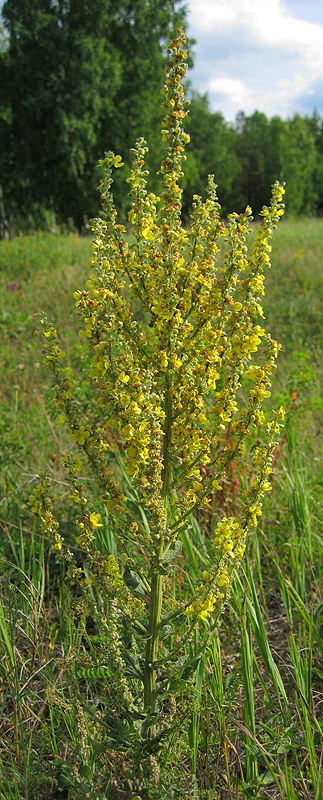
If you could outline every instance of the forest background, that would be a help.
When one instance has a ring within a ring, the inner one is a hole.
[[[165,0],[54,0],[8,0],[3,4],[0,53],[0,237],[64,223],[81,230],[98,211],[99,201],[96,189],[99,179],[97,163],[107,149],[121,154],[130,175],[130,151],[139,135],[145,136],[150,148],[148,162],[153,190],[158,193],[160,178],[156,173],[161,160],[160,131],[163,113],[159,100],[166,54],[164,45],[178,25],[187,31],[187,9],[182,1]],[[233,123],[227,122],[221,113],[211,111],[207,95],[197,93],[188,80],[185,89],[191,105],[185,128],[191,137],[183,182],[183,213],[188,215],[193,194],[203,194],[209,172],[215,174],[224,215],[234,208],[240,213],[249,204],[256,216],[269,199],[271,186],[277,179],[287,183],[286,204],[288,214],[313,216],[323,212],[323,120],[317,112],[302,118],[298,113],[286,121],[277,116],[270,119],[258,111],[248,116],[241,110]],[[117,206],[126,218],[127,200],[124,173],[113,188]],[[194,43],[190,41],[190,64],[194,56]]]

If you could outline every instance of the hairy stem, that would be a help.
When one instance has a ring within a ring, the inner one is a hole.
[[[161,545],[157,564],[155,566],[151,582],[150,611],[148,634],[146,649],[144,673],[144,708],[148,715],[156,713],[156,668],[154,662],[156,662],[158,654],[158,646],[163,594],[163,577],[158,570],[158,566],[161,562],[162,545]],[[151,725],[149,729],[149,736],[153,736],[155,732],[155,726]]]
[[[160,534],[157,551],[152,566],[153,572],[151,581],[150,604],[150,611],[147,642],[146,647],[144,675],[144,708],[148,715],[156,713],[156,663],[158,656],[158,649],[163,593],[163,576],[160,570],[164,556],[164,536]],[[164,464],[162,497],[167,514],[170,479],[170,452],[172,413],[171,390],[169,375],[167,371],[166,380],[165,405],[165,423],[163,447],[163,460]],[[149,729],[149,736],[153,736],[156,727],[152,724]]]

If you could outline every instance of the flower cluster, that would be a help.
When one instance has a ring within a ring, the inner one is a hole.
[[[272,490],[272,486],[269,478],[273,471],[273,454],[275,449],[279,444],[281,432],[284,422],[285,412],[282,406],[272,414],[272,418],[267,422],[266,427],[267,439],[265,444],[257,446],[254,450],[253,454],[254,476],[244,500],[243,524],[247,528],[257,525],[257,519],[262,515],[262,501],[265,493]]]
[[[237,569],[243,557],[245,549],[246,532],[239,523],[232,517],[228,518],[224,516],[217,524],[214,533],[214,549],[213,568],[212,572],[203,571],[202,576],[204,583],[198,587],[197,592],[199,596],[186,608],[187,617],[198,617],[204,621],[207,620],[208,616],[214,614],[218,616],[221,611],[230,586],[233,570]]]
[[[204,621],[207,619],[208,615],[214,613],[216,607],[217,601],[222,599],[223,595],[219,592],[216,596],[213,592],[208,592],[205,597],[205,587],[203,584],[198,588],[197,592],[203,596],[194,600],[186,609],[186,613],[189,618],[194,618],[198,617]]]
[[[40,483],[33,490],[28,501],[34,514],[38,516],[40,520],[42,535],[49,538],[52,543],[53,550],[57,552],[61,552],[64,541],[59,532],[59,526],[53,513],[54,503],[57,498],[55,494],[51,493],[49,488],[50,484],[49,478],[46,474],[42,474]]]
[[[217,551],[218,551],[226,562],[232,560],[240,562],[243,556],[245,548],[245,532],[239,523],[235,521],[233,517],[228,518],[224,516],[221,521],[217,524],[214,535],[215,546]]]
[[[103,559],[95,543],[95,530],[103,526],[100,514],[90,509],[90,504],[83,491],[81,483],[77,481],[76,477],[81,465],[77,458],[67,457],[65,466],[72,486],[70,498],[79,506],[79,512],[76,522],[80,533],[75,537],[75,541],[86,556],[87,570],[77,566],[74,557],[59,531],[59,525],[54,514],[54,504],[58,497],[50,491],[50,481],[48,475],[42,473],[40,483],[33,490],[28,502],[33,512],[40,520],[42,534],[51,540],[53,551],[61,555],[67,563],[68,568],[66,575],[71,584],[75,583],[84,590],[104,590],[104,597],[112,599],[118,598],[118,604],[130,617],[137,616],[144,606],[143,602],[132,595],[125,584],[115,557],[111,555]]]

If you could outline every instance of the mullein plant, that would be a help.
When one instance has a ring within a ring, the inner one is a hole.
[[[80,455],[66,457],[66,467],[77,512],[78,535],[76,541],[84,556],[81,565],[65,542],[54,515],[49,479],[45,474],[31,497],[32,508],[40,518],[43,532],[51,537],[54,551],[61,553],[68,565],[68,576],[88,599],[88,609],[97,597],[97,622],[102,634],[103,651],[111,677],[111,690],[119,717],[133,722],[131,742],[144,752],[156,754],[164,738],[172,734],[175,713],[164,714],[165,700],[176,702],[176,692],[183,697],[183,686],[207,648],[210,635],[216,630],[236,571],[243,557],[248,531],[258,523],[264,494],[271,489],[272,459],[285,414],[281,407],[266,418],[262,405],[270,395],[271,379],[280,345],[262,328],[261,297],[264,293],[264,272],[270,265],[270,238],[283,212],[283,185],[274,184],[270,207],[265,207],[249,257],[246,242],[252,219],[250,207],[222,222],[213,175],[209,176],[206,201],[194,195],[189,227],[182,225],[180,183],[188,136],[183,129],[186,107],[182,82],[186,72],[185,36],[180,30],[169,46],[163,95],[165,156],[160,168],[162,187],[161,198],[147,191],[146,142],[141,138],[131,152],[129,234],[118,221],[111,191],[113,170],[123,166],[120,156],[109,151],[100,163],[105,173],[100,184],[103,212],[93,223],[93,252],[90,262],[91,274],[85,288],[73,294],[82,322],[81,335],[88,340],[91,353],[90,375],[103,422],[97,425],[81,413],[54,326],[41,314],[45,359],[52,375],[61,424],[67,424]],[[182,541],[196,512],[209,507],[212,498],[222,489],[232,461],[249,459],[249,485],[243,491],[238,519],[216,510],[212,535],[208,537],[199,581],[174,594],[174,578]],[[86,494],[80,472],[85,461],[93,477],[116,540],[121,559],[101,556],[95,533],[103,520]],[[249,438],[257,429],[257,447],[248,447]],[[223,239],[225,254],[218,263],[219,243]]]

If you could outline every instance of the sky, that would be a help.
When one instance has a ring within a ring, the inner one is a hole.
[[[212,111],[221,111],[226,120],[233,121],[241,109],[249,116],[256,110],[265,113],[268,118],[278,115],[285,120],[294,114],[311,115],[315,109],[323,117],[323,0],[188,0],[189,35],[197,40],[194,50],[194,68],[188,72],[193,87],[203,94],[208,94]]]

